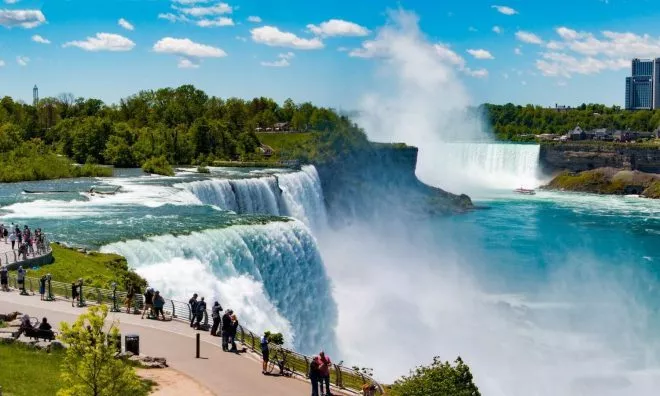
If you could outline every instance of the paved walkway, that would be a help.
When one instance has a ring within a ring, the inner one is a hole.
[[[265,376],[261,374],[261,364],[256,355],[249,353],[238,355],[221,351],[220,337],[213,337],[207,332],[201,332],[201,359],[195,359],[195,331],[186,324],[177,321],[163,322],[145,319],[141,320],[139,315],[130,315],[123,313],[110,313],[108,319],[120,321],[120,330],[123,335],[132,333],[140,335],[140,354],[166,358],[169,366],[192,377],[217,395],[228,396],[253,396],[258,395],[281,396],[310,395],[312,386],[307,382],[299,379],[274,376]],[[73,322],[84,309],[71,307],[70,302],[65,301],[45,302],[40,301],[39,296],[21,296],[14,290],[13,292],[0,292],[0,312],[5,313],[17,311],[39,318],[46,316],[54,327],[62,321]]]

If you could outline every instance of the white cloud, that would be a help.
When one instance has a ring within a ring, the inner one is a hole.
[[[0,67],[4,67],[5,65],[5,61],[0,59]]]
[[[50,44],[51,42],[51,41],[39,35],[33,35],[31,39],[32,39],[32,41],[43,44]]]
[[[278,28],[271,26],[264,26],[251,30],[251,36],[253,41],[259,43],[264,44],[269,46],[286,47],[307,50],[324,48],[323,42],[317,38],[307,39],[301,38],[292,33],[280,31]]]
[[[213,0],[171,0],[175,3],[176,3],[184,5],[192,5],[197,4],[208,3],[212,1]]]
[[[250,22],[255,23],[261,23],[263,19],[258,16],[250,16],[246,19]]]
[[[65,43],[62,47],[77,47],[87,51],[110,51],[114,52],[129,51],[135,47],[135,43],[129,39],[120,35],[108,33],[98,33],[93,37],[88,37],[83,41],[73,41]]]
[[[524,31],[518,31],[515,35],[518,40],[529,44],[541,44],[544,42],[543,41],[540,37],[533,33]]]
[[[19,2],[21,0],[4,0],[4,3],[9,4],[15,4]]]
[[[348,37],[357,37],[369,35],[370,31],[366,28],[355,23],[343,20],[335,19],[330,19],[330,20],[323,22],[319,25],[308,24],[307,29],[314,34],[318,36],[327,37],[341,36]]]
[[[39,10],[9,10],[5,9],[0,11],[0,26],[11,28],[14,27],[21,27],[27,29],[36,27],[46,22],[46,19],[43,13]]]
[[[494,57],[489,51],[482,49],[468,49],[467,52],[475,58],[484,60],[485,59],[494,59]]]
[[[132,31],[134,30],[134,26],[125,19],[123,18],[122,18],[118,20],[118,25],[123,28],[127,30]]]
[[[172,13],[160,13],[158,16],[159,19],[163,19],[167,20],[171,22],[179,22],[177,21],[187,22],[188,20],[189,19],[184,16],[176,15]]]
[[[209,6],[203,7],[205,6],[192,7],[186,8],[173,6],[173,8],[184,14],[195,17],[203,17],[207,16],[216,15],[228,14],[232,13],[233,9],[229,4],[225,3],[219,3]]]
[[[519,12],[512,8],[507,6],[494,5],[490,7],[495,9],[500,13],[501,13],[505,15],[510,15],[519,14],[517,13]]]
[[[295,54],[291,52],[286,52],[288,53],[280,53],[277,60],[272,62],[261,62],[261,65],[267,67],[286,67],[290,66],[290,64],[289,60],[296,56],[295,55]]]
[[[199,68],[201,66],[197,63],[195,63],[189,59],[185,58],[180,58],[180,59],[177,65],[178,68],[193,69]]]
[[[215,27],[234,26],[234,22],[232,18],[226,17],[220,17],[213,19],[202,19],[196,22],[196,25],[202,27]]]
[[[593,33],[575,30],[567,27],[560,27],[555,30],[558,38],[545,44],[546,52],[542,52],[536,62],[536,67],[544,76],[568,78],[575,74],[587,75],[594,74],[609,70],[620,70],[629,67],[631,58],[637,57],[644,58],[656,58],[660,52],[660,37],[653,37],[647,34],[642,35],[629,32],[602,31],[599,36]]]
[[[247,38],[242,36],[235,36],[236,39],[240,41],[246,42],[247,40]]]
[[[216,58],[227,56],[226,52],[219,48],[194,42],[187,38],[181,39],[169,37],[165,37],[154,44],[153,48],[153,52],[172,54],[178,55],[186,57],[201,58],[209,57]]]
[[[17,63],[21,66],[27,66],[30,60],[30,58],[23,56],[17,56],[16,59]]]
[[[502,31],[501,27],[497,26],[494,26],[492,29],[492,31],[498,34],[501,34],[502,32]]]
[[[515,49],[514,47],[514,54],[518,55],[522,55],[522,51],[521,51],[520,47],[516,47]]]
[[[465,72],[465,73],[470,76],[477,78],[484,78],[488,77],[489,73],[488,70],[487,70],[483,68],[474,70],[467,68],[466,67]]]

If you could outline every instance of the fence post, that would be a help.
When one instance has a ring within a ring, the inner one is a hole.
[[[305,372],[304,374],[307,379],[309,375],[309,365],[310,363],[307,356],[305,355],[304,354],[305,366]]]
[[[337,372],[337,386],[340,386],[338,387],[343,388],[343,373],[340,366],[335,365]]]

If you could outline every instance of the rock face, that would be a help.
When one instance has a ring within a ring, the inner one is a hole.
[[[550,173],[560,170],[568,170],[576,172],[608,167],[654,173],[660,173],[660,146],[646,145],[604,143],[600,144],[590,143],[553,143],[542,144],[540,150],[540,164],[544,171]]]
[[[372,144],[370,149],[360,151],[327,162],[315,164],[319,172],[329,214],[332,220],[356,218],[371,218],[382,214],[391,215],[395,212],[416,215],[461,213],[474,207],[468,195],[456,195],[427,185],[418,180],[415,174],[418,148],[401,145]]]
[[[601,194],[624,195],[632,194],[639,195],[649,198],[660,198],[660,175],[636,171],[622,170],[615,168],[598,168],[598,169],[580,172],[577,173],[566,171],[558,175],[544,188],[556,190],[582,192]]]

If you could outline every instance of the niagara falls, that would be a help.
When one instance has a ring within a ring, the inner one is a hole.
[[[469,396],[639,396],[656,394],[660,384],[660,119],[655,97],[660,101],[660,39],[592,14],[584,28],[564,26],[581,20],[542,5],[473,3],[305,4],[293,1],[286,10],[204,0],[129,2],[96,8],[74,0],[68,6],[9,1],[0,12],[0,23],[22,48],[6,44],[0,58],[0,355],[2,394],[73,394],[105,378],[117,394],[261,394],[312,395]],[[34,368],[38,361],[46,378],[27,385],[15,373]],[[107,363],[96,377],[88,373],[87,360]],[[608,7],[622,13],[621,5],[601,1],[584,10]],[[64,32],[67,23],[88,33]]]

